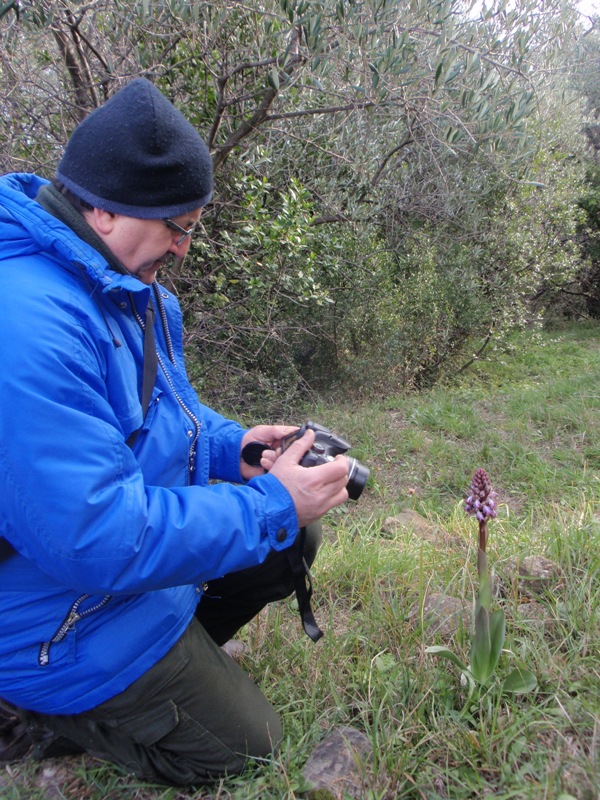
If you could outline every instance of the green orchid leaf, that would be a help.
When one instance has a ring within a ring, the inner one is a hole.
[[[496,610],[491,614],[489,619],[490,641],[490,651],[489,664],[490,674],[495,668],[500,657],[505,639],[505,618],[503,610]]]
[[[534,674],[528,670],[519,668],[515,668],[509,673],[504,682],[502,688],[503,693],[523,694],[531,691],[537,687],[537,680]]]
[[[476,680],[480,683],[485,683],[491,674],[489,667],[491,647],[489,617],[487,610],[482,605],[477,608],[475,619],[475,633],[472,644],[471,653],[471,670]]]
[[[463,663],[459,657],[450,650],[442,646],[431,646],[425,649],[425,653],[435,655],[448,659],[462,670],[462,671],[469,672],[468,667]]]
[[[491,606],[492,596],[492,582],[489,570],[487,555],[479,548],[478,555],[479,592],[477,606],[483,606],[488,612]]]

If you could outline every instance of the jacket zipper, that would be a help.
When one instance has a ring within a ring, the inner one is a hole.
[[[188,416],[191,420],[194,426],[194,432],[189,445],[187,477],[187,484],[190,485],[195,468],[196,455],[198,438],[200,433],[201,423],[194,414],[187,406],[178,393],[175,388],[160,353],[157,353],[158,361],[164,373],[172,393],[182,409]]]
[[[190,419],[194,426],[194,432],[189,445],[187,473],[187,485],[191,484],[195,468],[197,448],[197,444],[201,428],[201,423],[196,416],[188,407],[175,388],[174,384],[162,357],[157,348],[157,359],[166,378],[173,395],[184,412]],[[167,355],[172,364],[176,364],[175,356],[163,301],[159,291],[153,284],[154,294],[160,318],[167,349]],[[141,329],[145,331],[145,323],[132,300],[131,305],[137,322]]]
[[[155,283],[153,285],[154,295],[160,316],[168,354],[170,361],[175,365],[175,356],[173,347],[165,309],[163,299]]]
[[[52,637],[47,641],[42,643],[39,650],[38,660],[39,666],[48,666],[50,658],[50,649],[52,645],[63,640],[78,621],[96,612],[102,608],[111,600],[112,596],[108,595],[104,596],[101,601],[84,611],[79,611],[80,605],[92,596],[88,594],[82,594],[71,606],[64,620]]]

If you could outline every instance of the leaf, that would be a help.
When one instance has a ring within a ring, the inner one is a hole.
[[[442,646],[431,646],[425,649],[425,653],[439,656],[449,660],[465,672],[469,672],[468,667],[463,663],[459,657],[454,654],[451,650]]]
[[[275,67],[271,69],[268,78],[268,82],[275,90],[279,90],[279,72]]]
[[[442,59],[439,64],[436,70],[434,82],[436,86],[438,83],[444,67],[444,63]]]
[[[489,569],[487,556],[485,552],[479,549],[478,554],[479,593],[478,598],[478,605],[483,606],[489,613],[492,597],[492,583]]]
[[[529,692],[536,688],[537,684],[537,680],[534,674],[528,670],[519,668],[514,668],[504,681],[502,688],[502,693],[506,693],[520,694]]]
[[[505,629],[506,631],[504,611],[497,610],[490,615],[489,623],[490,635],[490,656],[489,661],[490,675],[495,668],[498,662],[501,653],[505,638]]]
[[[371,62],[367,65],[372,73],[372,88],[376,89],[378,85],[380,77],[380,73],[379,69],[376,64]]]
[[[10,1],[0,7],[0,19],[8,13],[16,4],[16,0],[8,0]]]
[[[491,646],[489,620],[489,615],[486,609],[481,605],[477,608],[475,620],[475,633],[472,644],[471,655],[471,670],[476,680],[480,683],[485,683],[491,673],[489,669]]]
[[[477,119],[482,119],[486,117],[491,107],[489,103],[484,100],[475,110],[475,114]]]
[[[490,72],[486,75],[482,75],[480,82],[480,88],[479,86],[481,92],[485,91],[487,88],[495,86],[498,79],[494,72]]]
[[[381,653],[375,658],[373,663],[376,670],[381,673],[385,673],[393,669],[396,665],[396,660],[393,655],[385,653]]]

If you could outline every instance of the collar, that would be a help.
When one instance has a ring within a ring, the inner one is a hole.
[[[128,275],[130,274],[103,241],[88,224],[82,214],[74,208],[71,204],[53,184],[46,184],[39,189],[36,200],[46,211],[69,227],[78,237],[99,252],[106,260],[110,268],[119,273]]]

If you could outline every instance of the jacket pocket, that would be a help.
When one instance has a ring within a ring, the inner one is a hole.
[[[92,597],[88,593],[79,596],[71,606],[63,621],[51,637],[40,645],[38,656],[38,666],[46,667],[50,664],[51,652],[54,658],[56,647],[60,645],[60,655],[64,657],[70,655],[74,658],[74,633],[77,622],[99,611],[111,600],[111,595],[104,596],[101,600],[86,608],[84,607],[87,600]]]
[[[153,393],[152,398],[149,404],[146,415],[143,421],[141,428],[142,431],[147,431],[151,428],[153,421],[161,402],[164,392],[155,387]]]

